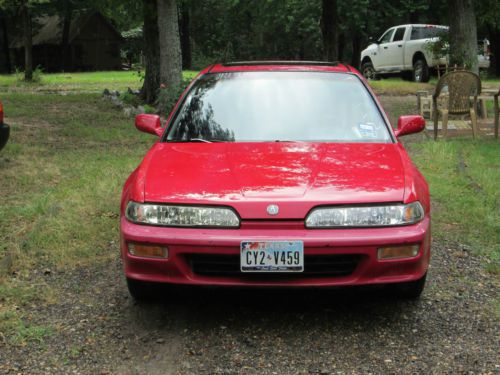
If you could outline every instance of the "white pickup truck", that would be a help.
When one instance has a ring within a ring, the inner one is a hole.
[[[438,57],[434,56],[429,45],[439,40],[440,36],[448,32],[448,26],[416,24],[409,24],[392,27],[383,33],[381,37],[374,43],[361,52],[361,71],[364,77],[368,79],[373,79],[384,74],[402,73],[405,78],[411,78],[416,82],[428,82],[430,77],[430,70],[446,66],[447,62],[447,57]],[[480,68],[488,68],[490,63],[488,56],[478,55],[479,65]]]

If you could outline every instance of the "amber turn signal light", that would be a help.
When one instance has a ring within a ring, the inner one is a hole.
[[[379,248],[378,251],[378,260],[394,259],[409,258],[417,256],[420,246],[418,243],[413,245],[394,246]]]
[[[168,248],[156,245],[142,244],[132,243],[128,243],[128,247],[129,253],[135,256],[141,257],[154,258],[168,258]]]

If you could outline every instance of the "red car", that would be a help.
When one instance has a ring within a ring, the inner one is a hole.
[[[365,80],[354,68],[340,64],[308,62],[239,62],[214,65],[202,71],[183,94],[163,127],[157,115],[138,115],[135,124],[139,130],[157,135],[158,139],[125,183],[121,203],[121,254],[130,293],[137,299],[149,296],[155,283],[219,286],[276,287],[319,287],[390,284],[398,295],[417,298],[423,290],[430,257],[430,206],[428,185],[407,154],[397,137],[423,130],[425,123],[421,116],[403,116],[399,118],[397,130],[393,131],[386,114]]]

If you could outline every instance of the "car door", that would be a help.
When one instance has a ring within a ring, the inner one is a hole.
[[[376,70],[381,70],[379,69],[385,70],[388,65],[389,65],[388,46],[392,40],[393,35],[396,28],[391,28],[384,33],[377,41],[378,46],[378,50],[376,54],[372,58],[373,63]]]
[[[403,26],[396,28],[391,41],[383,45],[385,60],[387,64],[385,69],[390,70],[395,70],[395,71],[403,69],[404,61],[404,40],[407,27]]]

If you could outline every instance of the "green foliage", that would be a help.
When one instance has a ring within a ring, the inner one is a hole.
[[[154,114],[156,113],[156,109],[154,107],[147,104],[145,105],[144,106],[145,113],[150,114]]]
[[[189,85],[190,81],[184,79],[178,86],[172,87],[168,87],[160,88],[158,99],[158,107],[160,114],[164,115],[168,115],[179,98],[188,85]]]
[[[319,27],[319,20],[321,12],[320,1],[301,1],[297,0],[279,1],[261,1],[257,3],[248,1],[228,0],[203,0],[191,2],[191,18],[198,21],[192,23],[191,36],[193,40],[195,64],[202,58],[205,65],[207,60],[212,62],[227,59],[252,59],[267,58],[284,59],[319,58],[321,54],[321,35]]]
[[[480,28],[484,25],[491,28],[496,30],[500,29],[500,2],[496,0],[477,0],[475,4],[476,13],[478,21],[478,27]]]
[[[16,69],[15,73],[16,81],[20,83],[37,84],[38,84],[42,83],[43,69],[39,66],[33,70],[32,76],[32,80],[30,81],[26,81],[25,78],[25,73],[17,68]]]
[[[141,104],[141,100],[140,100],[139,96],[129,92],[125,92],[120,95],[120,99],[126,104],[134,106],[137,106]]]
[[[126,59],[131,66],[131,64],[139,62],[139,59],[144,46],[143,35],[143,30],[141,26],[122,32],[123,42],[121,50],[122,58]]]
[[[449,32],[444,31],[439,34],[439,39],[434,42],[429,42],[425,47],[431,54],[437,58],[445,57],[445,56],[449,55],[450,45],[450,41]]]

